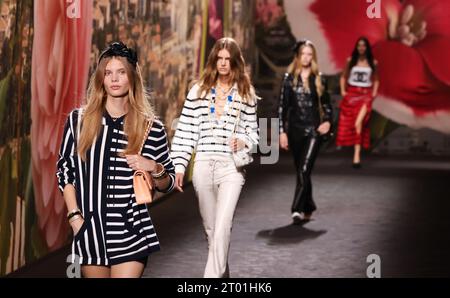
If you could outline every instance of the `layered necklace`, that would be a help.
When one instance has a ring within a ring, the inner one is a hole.
[[[209,118],[211,133],[216,140],[220,140],[223,144],[227,142],[228,138],[222,136],[218,137],[215,133],[216,128],[220,129],[224,129],[230,121],[232,108],[231,108],[234,102],[235,98],[235,89],[230,93],[232,87],[227,90],[222,89],[219,85],[220,90],[221,90],[223,95],[222,99],[226,97],[226,102],[223,113],[220,117],[216,117],[216,99],[217,93],[215,87],[211,88],[211,99],[209,103]],[[224,117],[226,118],[224,122]]]

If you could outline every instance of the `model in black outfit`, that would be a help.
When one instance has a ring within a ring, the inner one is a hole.
[[[283,79],[281,90],[279,111],[280,125],[280,147],[286,150],[290,148],[293,155],[297,174],[297,183],[293,202],[291,210],[294,223],[299,223],[310,220],[312,214],[316,209],[312,194],[311,174],[323,137],[329,133],[331,128],[332,111],[328,94],[325,91],[325,83],[318,70],[316,51],[311,41],[303,40],[298,42],[295,49],[296,55]]]

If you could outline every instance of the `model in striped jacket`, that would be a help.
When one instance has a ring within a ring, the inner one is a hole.
[[[199,201],[200,210],[209,246],[208,258],[204,274],[205,277],[224,277],[229,276],[228,262],[228,252],[232,225],[232,221],[241,190],[245,182],[243,169],[236,167],[232,157],[232,153],[241,150],[252,151],[257,145],[259,140],[256,110],[256,97],[248,75],[245,71],[245,63],[238,45],[232,38],[222,38],[216,42],[209,56],[205,72],[199,83],[194,85],[189,92],[182,111],[172,143],[171,154],[175,166],[176,176],[176,187],[181,191],[185,171],[195,149],[196,154],[193,172],[193,182]]]
[[[162,123],[156,120],[144,91],[135,52],[121,43],[113,43],[101,54],[96,70],[91,79],[86,107],[75,110],[69,115],[65,126],[56,173],[60,189],[63,193],[68,210],[68,219],[74,232],[74,239],[72,245],[72,261],[82,265],[82,272],[85,277],[141,277],[149,254],[159,249],[159,242],[146,206],[136,204],[132,181],[134,171],[138,169],[149,171],[155,178],[156,187],[159,191],[168,192],[172,190],[175,178],[173,165],[169,154],[166,134]],[[151,131],[146,132],[148,121],[152,121]],[[142,153],[138,155],[141,144],[145,140]]]

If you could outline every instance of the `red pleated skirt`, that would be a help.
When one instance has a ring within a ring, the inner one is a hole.
[[[342,100],[340,104],[340,109],[338,126],[336,140],[336,146],[353,146],[358,144],[367,150],[370,146],[370,134],[369,121],[372,109],[372,104],[373,100],[372,95],[372,88],[348,86],[346,95]],[[361,134],[357,134],[355,126],[357,117],[361,109],[365,104],[367,108],[367,112],[363,120]]]

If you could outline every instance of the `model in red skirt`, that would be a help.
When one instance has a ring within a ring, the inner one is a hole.
[[[348,59],[347,66],[342,75],[340,81],[343,99],[340,104],[340,110],[336,141],[336,146],[354,146],[353,168],[361,168],[361,147],[367,150],[370,146],[370,131],[369,122],[372,109],[372,103],[377,93],[379,82],[376,67],[377,63],[372,56],[370,45],[366,38],[361,37],[356,44],[351,58]]]
[[[364,149],[368,149],[370,146],[370,132],[369,121],[372,108],[372,88],[348,86],[347,89],[346,94],[343,98],[340,104],[339,124],[338,126],[336,142],[337,146],[348,146],[361,145]],[[365,114],[360,116],[362,122],[360,131],[357,131],[356,123],[357,123],[358,114],[363,112],[365,110]]]

